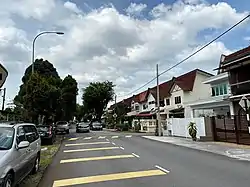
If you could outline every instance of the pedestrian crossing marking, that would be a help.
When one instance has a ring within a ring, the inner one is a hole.
[[[119,136],[113,136],[110,138],[114,139],[119,138]]]
[[[131,135],[128,135],[124,137],[129,138],[133,136]]]
[[[104,144],[108,144],[111,142],[90,142],[86,143],[81,143],[69,144],[65,144],[66,147],[72,146],[76,146],[87,145],[93,145]]]
[[[95,157],[81,158],[71,159],[61,160],[60,163],[65,163],[80,162],[92,161],[103,160],[119,159],[126,158],[133,158],[136,156],[132,155],[117,155],[113,156],[109,156]]]
[[[92,139],[92,137],[86,137],[83,139],[88,140]]]
[[[141,171],[131,172],[119,173],[100,175],[94,176],[82,177],[67,179],[58,180],[54,181],[53,186],[54,187],[58,187],[69,186],[85,184],[99,182],[111,181],[116,180],[128,179],[145,177],[165,175],[168,174],[158,169],[156,170],[151,170]]]
[[[78,139],[80,138],[70,138],[69,141],[79,140]]]
[[[107,137],[103,136],[99,136],[98,139],[105,139]]]
[[[67,150],[62,151],[65,153],[79,152],[94,151],[103,150],[107,150],[120,149],[120,147],[99,147],[101,148],[96,148],[82,149]]]

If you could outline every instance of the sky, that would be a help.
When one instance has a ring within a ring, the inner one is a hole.
[[[46,59],[52,63],[62,78],[70,74],[77,80],[79,89],[78,102],[81,103],[82,88],[88,86],[89,82],[110,80],[114,83],[118,101],[156,85],[155,81],[134,93],[133,90],[155,77],[155,66],[159,63],[159,71],[162,72],[181,60],[247,15],[250,8],[250,0],[230,0],[226,1],[206,0],[117,0],[1,0],[0,7],[0,63],[8,70],[9,75],[4,86],[7,90],[6,96],[7,102],[14,98],[18,92],[25,69],[31,64],[32,41],[37,34],[42,31],[60,31],[66,33],[63,35],[49,34],[38,37],[35,47],[35,57]],[[216,74],[214,70],[218,65],[221,54],[229,54],[235,51],[248,46],[250,42],[250,21],[248,20],[189,60],[161,76],[159,82],[164,82],[174,77],[197,68]]]

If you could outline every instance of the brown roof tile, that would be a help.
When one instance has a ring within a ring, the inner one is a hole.
[[[222,64],[225,64],[229,62],[245,56],[250,54],[250,46],[247,47],[242,49],[230,54],[226,56],[225,57],[224,62],[223,60]]]

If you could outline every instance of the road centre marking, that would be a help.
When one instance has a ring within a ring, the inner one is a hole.
[[[78,139],[80,138],[70,138],[69,141],[79,140]]]
[[[121,146],[120,149],[124,150],[123,146],[122,148]]]
[[[133,136],[131,135],[128,135],[124,137],[129,138]]]
[[[105,139],[107,137],[103,136],[99,136],[98,139]]]
[[[66,147],[71,146],[75,146],[88,145],[93,145],[104,144],[108,144],[111,142],[90,142],[86,143],[81,143],[69,144],[65,144]]]
[[[120,147],[99,147],[101,148],[96,148],[82,149],[69,150],[65,150],[63,151],[64,153],[79,152],[94,151],[103,150],[107,150],[120,149]]]
[[[118,136],[112,136],[111,138],[115,139],[120,137]]]
[[[140,156],[134,153],[131,154],[138,158],[140,158]]]
[[[156,165],[155,166],[155,167],[161,170],[166,173],[169,173],[170,171],[160,166]]]
[[[101,175],[85,177],[73,178],[69,179],[65,179],[54,181],[53,186],[54,187],[58,187],[69,186],[85,184],[99,182],[109,181],[118,180],[135,178],[146,177],[155,176],[166,175],[166,173],[158,169],[154,170],[152,170],[140,171],[132,172],[118,173]]]
[[[86,137],[83,139],[87,140],[92,139],[92,137]]]
[[[128,158],[133,158],[136,156],[132,155],[116,155],[114,156],[107,156],[97,157],[93,157],[81,158],[71,159],[61,160],[60,163],[65,163],[80,162],[92,161],[103,160],[117,159]]]
[[[113,142],[112,143],[113,145],[117,145]]]

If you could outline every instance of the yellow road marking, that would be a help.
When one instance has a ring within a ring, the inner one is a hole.
[[[75,152],[79,152],[92,151],[105,150],[120,149],[119,147],[102,147],[100,148],[96,148],[82,149],[68,150],[67,150],[62,151],[66,153]]]
[[[129,158],[133,158],[136,156],[132,155],[114,155],[116,156],[111,156],[95,157],[83,158],[71,159],[61,160],[60,163],[66,163],[79,162],[92,161],[101,160],[116,159]]]
[[[90,142],[88,143],[81,143],[69,144],[65,144],[66,147],[71,146],[75,146],[86,145],[90,145],[103,144],[107,144],[111,142]]]
[[[79,140],[78,139],[78,138],[70,138],[69,141]]]
[[[112,136],[113,139],[118,138],[118,136]]]
[[[158,169],[156,170],[152,170],[142,171],[130,172],[120,173],[101,175],[95,176],[83,177],[67,179],[60,180],[54,181],[53,186],[54,187],[59,187],[77,185],[91,183],[108,181],[117,180],[127,179],[143,177],[157,176],[161,175],[165,175],[168,174]]]

